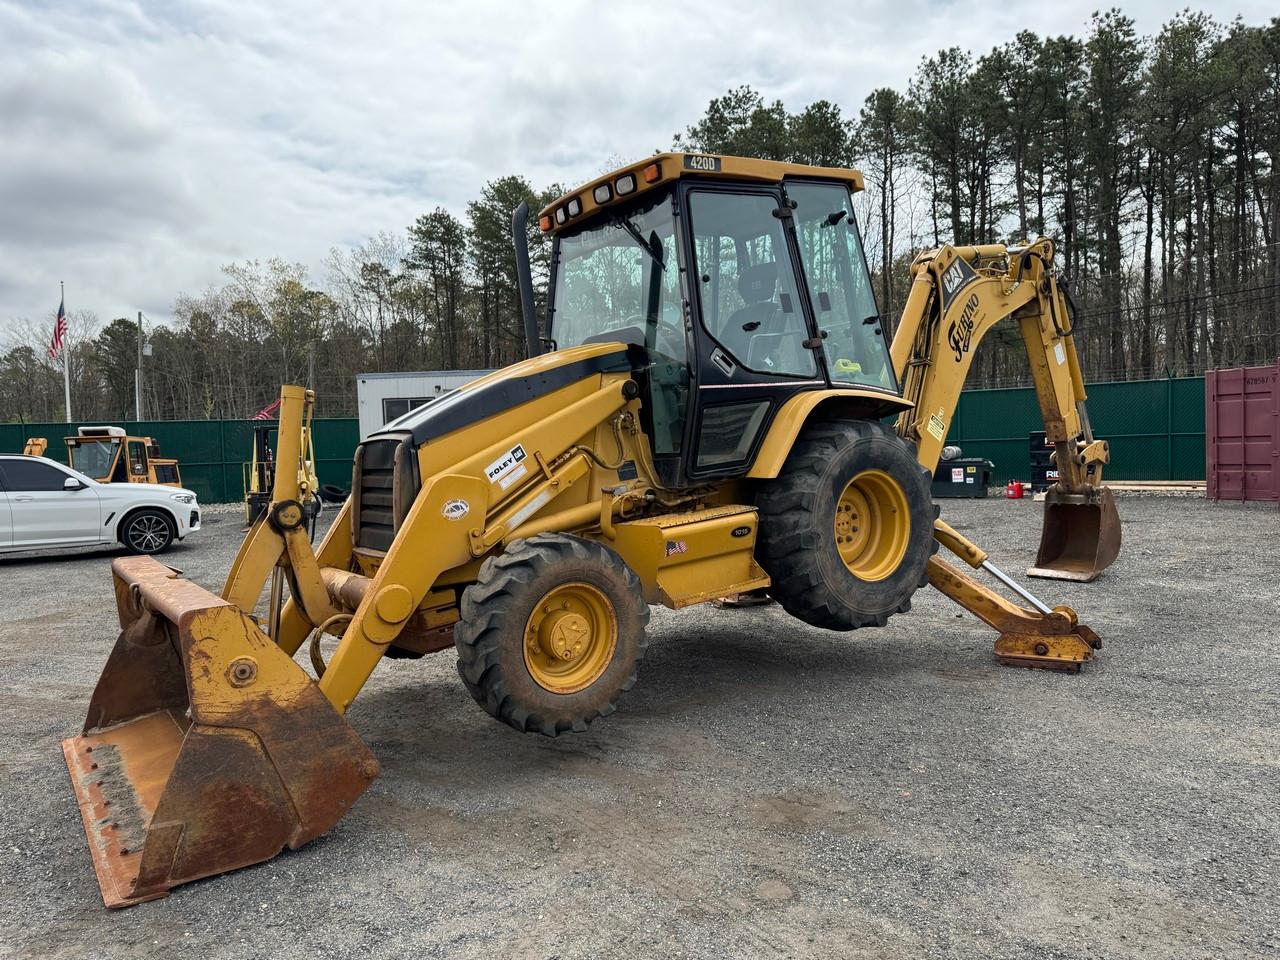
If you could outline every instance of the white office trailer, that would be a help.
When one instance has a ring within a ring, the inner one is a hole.
[[[488,370],[442,370],[434,371],[375,373],[357,374],[358,417],[361,439],[414,408],[425,405],[489,372]]]

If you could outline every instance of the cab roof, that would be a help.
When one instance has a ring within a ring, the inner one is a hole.
[[[545,233],[554,234],[577,225],[616,203],[627,202],[640,195],[673,183],[682,177],[753,182],[777,183],[791,176],[844,182],[854,191],[863,190],[863,175],[856,170],[740,157],[705,154],[668,152],[658,154],[620,168],[567,193],[539,212],[539,227]]]

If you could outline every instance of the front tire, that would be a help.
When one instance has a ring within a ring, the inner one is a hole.
[[[120,532],[120,540],[130,553],[137,554],[156,555],[168,550],[176,536],[176,532],[172,519],[161,510],[147,509],[138,511],[126,517]]]
[[[551,738],[570,730],[582,732],[597,718],[612,713],[621,694],[635,685],[637,665],[644,653],[649,610],[636,575],[616,552],[597,542],[562,534],[540,534],[511,543],[505,552],[483,562],[476,583],[463,590],[455,636],[459,674],[472,697],[492,716],[523,732],[539,732]]]
[[[756,500],[761,518],[757,557],[773,582],[769,592],[788,613],[813,626],[845,631],[868,626],[883,626],[892,614],[908,611],[913,593],[927,583],[927,563],[938,546],[933,537],[933,520],[938,514],[931,501],[931,476],[916,460],[912,448],[887,427],[875,421],[831,421],[808,425],[798,437],[778,477],[768,482]]]

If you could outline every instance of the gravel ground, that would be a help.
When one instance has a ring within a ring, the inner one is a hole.
[[[1073,604],[1107,642],[1100,658],[1078,676],[1002,668],[991,658],[991,631],[931,590],[886,628],[842,636],[805,627],[776,609],[656,611],[640,682],[611,719],[555,741],[519,734],[489,719],[463,692],[451,654],[381,664],[349,718],[382,762],[383,775],[330,835],[268,863],[177,889],[170,898],[122,911],[103,910],[58,742],[76,729],[115,632],[107,552],[0,559],[0,955],[7,957],[839,957],[1230,958],[1280,955],[1280,653],[1276,510],[1155,496],[1120,497],[1126,542],[1119,562],[1095,585],[1037,583],[1043,598]],[[1007,571],[1021,571],[1034,557],[1040,505],[993,500],[945,502],[944,516],[984,544]],[[241,537],[235,512],[213,510],[204,529],[167,559],[216,591]]]

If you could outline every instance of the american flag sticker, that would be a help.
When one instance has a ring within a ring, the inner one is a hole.
[[[665,555],[668,557],[679,554],[684,554],[688,552],[688,546],[686,541],[680,540],[667,540],[665,548]]]

